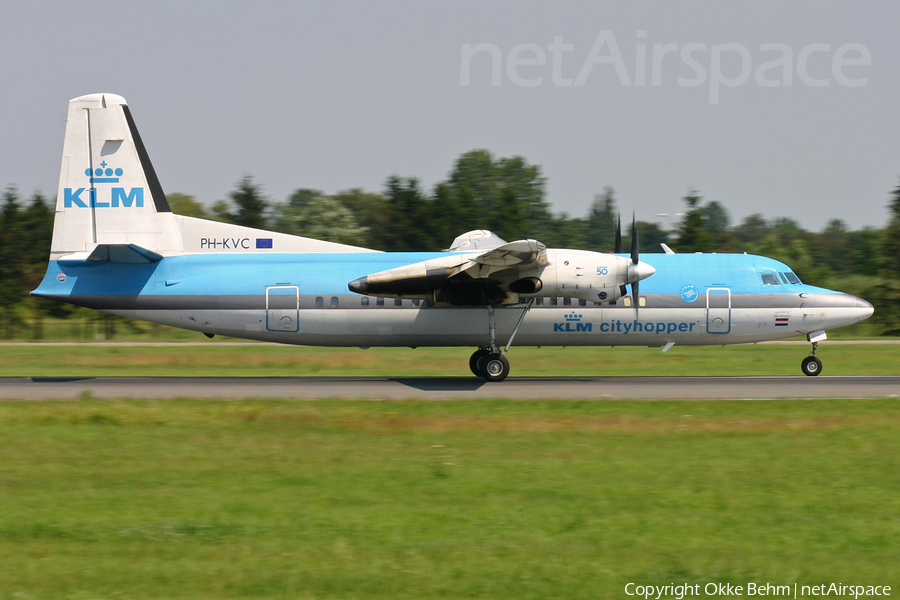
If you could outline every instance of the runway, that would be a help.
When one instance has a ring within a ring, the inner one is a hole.
[[[749,399],[883,398],[900,396],[900,376],[826,376],[812,377],[531,377],[511,378],[501,383],[487,383],[475,377],[287,377],[248,378],[205,377],[33,377],[0,378],[0,400],[30,400],[75,399],[89,397],[105,399],[223,398],[342,399],[409,399],[432,400],[493,399],[531,400],[546,399],[582,399],[605,400],[632,399]]]

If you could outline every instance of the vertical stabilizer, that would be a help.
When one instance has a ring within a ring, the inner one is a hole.
[[[124,98],[113,94],[92,94],[72,99],[69,104],[51,251],[53,257],[78,252],[90,252],[99,244],[127,245],[133,244],[163,255],[182,252],[182,246],[174,218]]]

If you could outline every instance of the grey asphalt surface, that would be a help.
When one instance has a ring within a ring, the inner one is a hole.
[[[805,377],[792,377],[533,377],[510,378],[502,383],[487,383],[475,377],[234,377],[24,377],[0,378],[0,400],[78,399],[88,394],[101,399],[126,398],[158,399],[183,397],[199,398],[372,399],[404,399],[445,400],[487,398],[531,400],[542,399],[589,399],[604,400],[627,399],[762,399],[869,398],[900,397],[900,376],[833,376]]]

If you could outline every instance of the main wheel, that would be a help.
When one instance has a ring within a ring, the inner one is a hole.
[[[479,368],[478,361],[489,354],[490,354],[490,351],[486,349],[480,349],[476,350],[470,358],[469,365],[470,369],[475,376],[481,377],[483,376],[482,372]]]
[[[508,360],[502,355],[498,353],[491,353],[479,360],[478,365],[480,369],[482,377],[488,382],[500,382],[506,379],[510,369]]]
[[[808,376],[818,376],[822,369],[822,362],[817,357],[809,356],[801,362],[801,368],[804,374]]]

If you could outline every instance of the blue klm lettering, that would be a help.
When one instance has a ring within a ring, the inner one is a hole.
[[[91,207],[100,208],[121,206],[127,208],[135,207],[141,209],[144,205],[144,192],[143,188],[132,188],[126,193],[125,188],[112,188],[111,202],[101,202],[97,200],[95,188],[78,188],[74,190],[71,188],[64,188],[64,208],[86,208]],[[88,199],[83,199],[81,196],[86,190],[88,194]]]
[[[592,323],[570,322],[564,323],[554,323],[554,332],[592,332]]]
[[[144,206],[143,188],[132,188],[126,196],[124,188],[112,188],[112,207],[119,207],[119,201],[121,200],[123,207],[131,207],[133,203],[134,205],[139,208]]]

